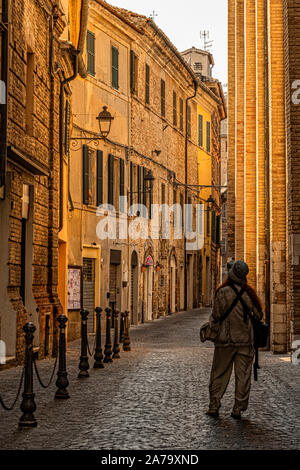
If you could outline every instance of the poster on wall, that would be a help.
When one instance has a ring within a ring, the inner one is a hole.
[[[68,310],[77,310],[81,309],[81,297],[82,299],[81,292],[81,267],[69,267],[68,270]]]

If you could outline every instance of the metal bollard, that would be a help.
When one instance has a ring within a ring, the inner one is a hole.
[[[111,334],[111,310],[109,307],[105,309],[106,315],[106,342],[104,350],[104,363],[107,363],[112,362],[112,357],[111,359],[112,353]]]
[[[118,328],[119,324],[118,321],[119,315],[119,311],[117,310],[115,310],[114,315],[114,341],[113,354],[113,358],[120,358],[120,351],[119,340],[118,336],[119,336]]]
[[[119,342],[122,343],[123,343],[124,337],[124,325],[125,313],[123,312],[121,312],[120,321],[120,338]]]
[[[96,342],[94,358],[95,360],[93,368],[104,368],[103,361],[103,357],[101,341],[101,318],[102,308],[98,307],[97,306],[95,310],[96,312]]]
[[[80,315],[81,313],[81,353],[79,367],[80,371],[78,375],[78,378],[84,378],[89,377],[88,369],[89,369],[88,353],[87,349],[88,347],[87,340],[88,342],[87,333],[87,320],[89,313],[87,310],[81,310]]]
[[[125,311],[124,326],[124,333],[123,346],[123,350],[126,351],[131,351],[130,343],[129,330],[129,311]]]
[[[63,314],[57,318],[59,325],[60,330],[59,339],[59,366],[57,374],[57,378],[56,385],[58,389],[55,394],[55,398],[60,399],[66,399],[70,398],[67,388],[69,383],[67,376],[68,376],[66,369],[66,325],[69,319]]]
[[[36,328],[32,322],[27,322],[23,328],[25,335],[26,348],[25,353],[25,363],[24,386],[24,391],[22,395],[23,399],[20,407],[23,414],[19,421],[19,427],[37,427],[37,422],[34,416],[34,412],[36,411],[36,404],[34,400],[35,395],[33,392],[33,344],[34,333]]]

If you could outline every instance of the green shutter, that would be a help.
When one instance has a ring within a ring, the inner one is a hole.
[[[83,204],[89,204],[89,148],[87,145],[83,145]]]
[[[216,214],[214,210],[212,213],[212,228],[211,232],[212,242],[216,243]]]
[[[88,31],[87,32],[86,42],[87,48],[87,72],[92,75],[94,76],[95,74],[95,36],[92,32]]]
[[[165,82],[162,78],[161,81],[161,114],[164,118],[165,116],[165,111],[166,113],[165,106]]]
[[[136,81],[135,72],[135,63],[136,57],[134,51],[131,50],[130,53],[130,84],[131,92],[134,93],[135,93],[135,79]]]
[[[207,122],[207,151],[210,152],[211,150],[211,135],[210,126],[210,122]]]
[[[130,207],[133,203],[133,165],[131,161],[130,164]]]
[[[103,153],[101,150],[97,150],[97,206],[103,204]]]
[[[137,184],[138,200],[138,204],[142,203],[141,202],[141,168],[138,164],[137,169]]]
[[[142,199],[143,203],[143,216],[146,217],[146,210],[145,208],[147,204],[147,200],[146,185],[145,177],[147,172],[145,168],[146,167],[143,167],[142,172],[142,179],[143,197]]]
[[[112,87],[116,89],[120,88],[119,87],[119,53],[118,49],[113,46],[112,47],[111,51],[112,55]]]
[[[124,160],[122,159],[120,159],[120,196],[124,196],[125,195],[124,186]],[[121,202],[120,207],[120,211],[123,212],[124,212],[124,204],[125,203]]]
[[[146,64],[145,73],[145,100],[146,104],[150,105],[150,69],[149,65]]]
[[[221,217],[219,214],[216,219],[216,244],[219,245],[220,245],[221,231]]]
[[[108,204],[114,205],[114,156],[110,154],[109,153],[108,160]]]
[[[202,115],[198,115],[198,145],[201,147],[203,147],[203,117]]]

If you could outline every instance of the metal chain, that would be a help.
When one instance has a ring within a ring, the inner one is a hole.
[[[48,384],[46,385],[43,383],[40,377],[36,363],[35,358],[33,358],[33,361],[36,374],[39,382],[43,389],[44,388],[48,388],[51,384],[53,379],[57,364],[58,358],[58,354],[57,354],[54,365],[53,371]]]
[[[4,410],[9,411],[13,410],[13,409],[17,402],[20,394],[23,382],[24,377],[25,367],[23,367],[20,381],[18,390],[17,395],[12,405],[10,406],[6,406],[1,396],[0,397],[0,403],[4,409]]]

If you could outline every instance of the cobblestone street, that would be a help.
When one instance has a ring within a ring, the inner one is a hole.
[[[223,401],[219,419],[215,420],[205,415],[208,404],[208,384],[213,352],[211,343],[199,344],[199,327],[208,317],[208,309],[175,314],[131,329],[132,352],[121,352],[121,358],[101,370],[90,369],[90,378],[78,380],[79,341],[69,344],[68,356],[69,390],[72,399],[64,401],[55,401],[53,397],[56,389],[54,384],[46,391],[41,388],[35,379],[34,387],[37,409],[35,416],[38,422],[38,428],[18,431],[18,420],[21,414],[18,403],[12,412],[0,411],[0,449],[119,449],[123,450],[154,449],[184,449],[188,450],[221,449],[300,449],[299,422],[299,366],[287,362],[287,357],[277,356],[267,353],[260,353],[261,368],[258,382],[253,382],[249,407],[241,422],[234,421],[230,416],[233,401],[234,383],[232,379]],[[16,395],[21,367],[0,372],[0,394],[9,405]],[[52,359],[38,362],[38,366],[42,377],[46,382],[54,365]]]

